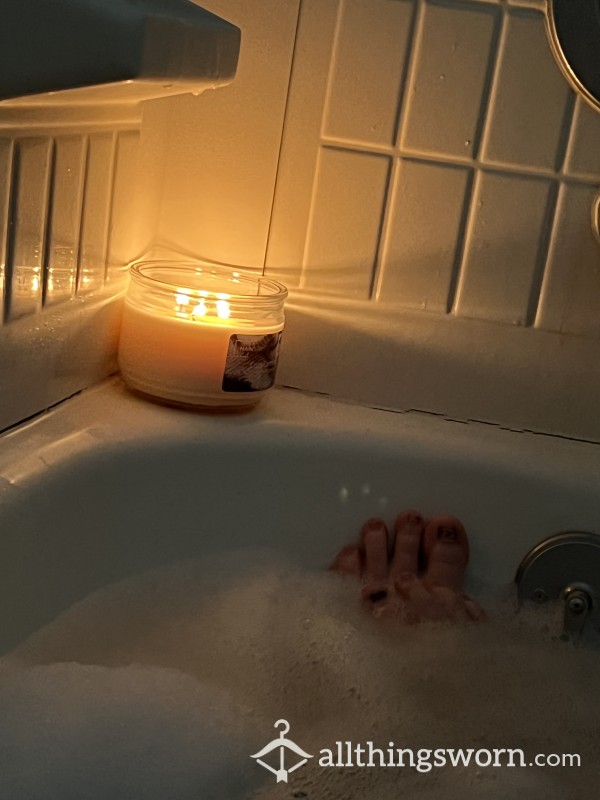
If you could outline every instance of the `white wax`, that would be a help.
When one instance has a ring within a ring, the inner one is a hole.
[[[256,336],[277,333],[283,329],[283,325],[272,323],[246,325],[234,319],[193,318],[189,315],[175,317],[159,311],[143,310],[125,301],[119,353],[120,368],[125,380],[133,389],[176,402],[218,406],[255,404],[267,390],[251,392],[223,392],[222,387],[230,339],[233,334]]]

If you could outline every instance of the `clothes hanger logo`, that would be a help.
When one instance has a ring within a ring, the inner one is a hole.
[[[305,752],[297,745],[286,737],[290,730],[290,724],[285,720],[281,719],[276,722],[274,726],[277,730],[281,725],[282,727],[279,737],[273,740],[261,750],[252,756],[260,765],[274,774],[277,782],[288,782],[288,775],[293,772],[306,763],[313,756]],[[261,759],[273,751],[279,749],[279,769],[275,768]],[[285,767],[286,757],[286,750],[290,751],[300,757],[301,760],[289,768]]]

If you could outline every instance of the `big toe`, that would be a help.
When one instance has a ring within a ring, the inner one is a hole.
[[[467,535],[464,527],[458,519],[452,516],[439,516],[434,518],[427,524],[423,536],[423,547],[426,566],[424,580],[428,585],[445,587],[458,591],[462,590],[465,571],[469,558],[469,547]]]

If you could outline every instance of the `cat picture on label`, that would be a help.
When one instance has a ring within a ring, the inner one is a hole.
[[[251,336],[236,334],[231,337],[228,352],[223,383],[223,391],[238,392],[249,392],[262,391],[270,388],[274,385],[282,332],[258,336]]]

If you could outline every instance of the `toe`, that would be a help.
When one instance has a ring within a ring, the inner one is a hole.
[[[466,532],[461,522],[453,516],[440,516],[431,520],[426,527],[423,536],[423,547],[426,566],[424,581],[431,586],[441,586],[458,591],[462,591],[464,575],[469,556],[469,548]]]
[[[330,566],[330,570],[335,571],[341,574],[359,578],[361,573],[361,560],[359,546],[356,544],[350,544],[342,548]]]
[[[486,613],[477,602],[464,594],[464,602],[465,608],[470,619],[477,622],[485,622],[488,618]]]
[[[362,592],[362,601],[370,605],[376,605],[385,602],[389,599],[389,588],[386,582],[379,582],[377,583],[370,583],[363,587]]]
[[[394,549],[390,572],[391,576],[395,578],[406,572],[417,574],[419,553],[424,527],[423,519],[418,512],[411,510],[402,513],[396,518]]]
[[[403,573],[395,579],[395,585],[398,592],[403,598],[405,602],[405,620],[412,623],[423,621],[440,621],[448,618],[446,611],[437,599],[418,577],[411,573]]]
[[[431,591],[446,614],[448,619],[454,622],[466,622],[472,619],[466,607],[466,603],[463,595],[455,591],[444,586],[432,586]]]
[[[363,526],[361,533],[361,540],[364,557],[364,568],[365,576],[368,582],[377,582],[385,580],[388,575],[388,532],[385,523],[380,519],[375,518],[367,521]]]

